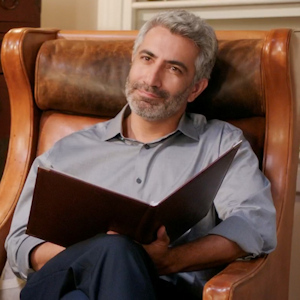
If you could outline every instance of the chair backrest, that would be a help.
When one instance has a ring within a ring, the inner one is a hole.
[[[34,158],[52,146],[54,142],[73,131],[110,118],[116,115],[126,103],[124,92],[125,81],[130,67],[131,51],[136,31],[65,31],[23,28],[12,30],[5,36],[2,48],[2,64],[9,91],[12,123],[8,157],[0,187],[0,265],[4,265],[5,257],[3,243],[8,231],[13,211]],[[269,278],[261,278],[261,284],[256,286],[258,293],[267,293],[270,299],[286,299],[288,287],[290,253],[299,141],[298,125],[299,121],[299,72],[292,62],[298,59],[299,41],[295,32],[288,29],[268,31],[223,31],[217,32],[219,43],[219,54],[208,88],[187,110],[204,114],[209,118],[218,118],[228,121],[241,128],[251,144],[260,161],[261,168],[272,183],[272,191],[277,213],[278,247],[274,253],[248,266],[252,273],[262,277],[258,270],[263,268],[275,276],[272,283]],[[218,277],[208,285],[206,293],[222,293],[223,278],[218,285]],[[244,292],[244,285],[235,285],[236,292]],[[240,281],[251,280],[251,276],[243,274]],[[275,280],[279,287],[274,291]]]

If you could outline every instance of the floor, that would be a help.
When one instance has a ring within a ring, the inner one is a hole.
[[[294,216],[294,227],[293,231],[292,252],[291,262],[290,277],[290,287],[289,300],[299,300],[300,298],[300,194],[299,191],[296,197]]]

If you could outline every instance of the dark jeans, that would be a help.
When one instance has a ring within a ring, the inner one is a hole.
[[[28,281],[21,293],[21,300],[43,300],[68,299],[134,300],[175,299],[191,299],[166,282],[159,279],[152,261],[143,248],[143,247],[126,237],[119,235],[99,235],[93,238],[69,247],[51,260],[39,271],[34,273],[29,276]]]
[[[89,300],[89,299],[82,291],[78,290],[73,290],[62,297],[61,300]]]

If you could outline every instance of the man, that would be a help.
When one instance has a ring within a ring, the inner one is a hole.
[[[271,252],[276,246],[275,210],[272,202],[269,183],[259,170],[257,158],[240,130],[224,122],[215,120],[207,121],[204,116],[185,113],[187,103],[192,102],[207,87],[217,50],[217,43],[213,29],[201,19],[185,11],[172,11],[159,14],[142,27],[134,45],[131,68],[126,85],[127,106],[112,120],[73,134],[56,143],[53,148],[35,160],[17,206],[6,245],[10,264],[15,273],[28,281],[21,295],[21,299],[79,299],[189,299],[200,298],[203,284],[226,264],[237,259]],[[157,233],[157,239],[149,245],[141,245],[113,231],[79,243],[67,249],[25,234],[35,180],[38,166],[50,167],[74,175],[91,182],[152,204],[156,203],[221,155],[242,138],[243,142],[207,216],[171,245],[165,228],[161,227]]]

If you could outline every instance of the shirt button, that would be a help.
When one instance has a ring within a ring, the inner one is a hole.
[[[151,147],[147,144],[144,145],[145,149],[149,149]]]
[[[137,178],[136,181],[138,184],[142,183],[142,180],[139,178]]]

